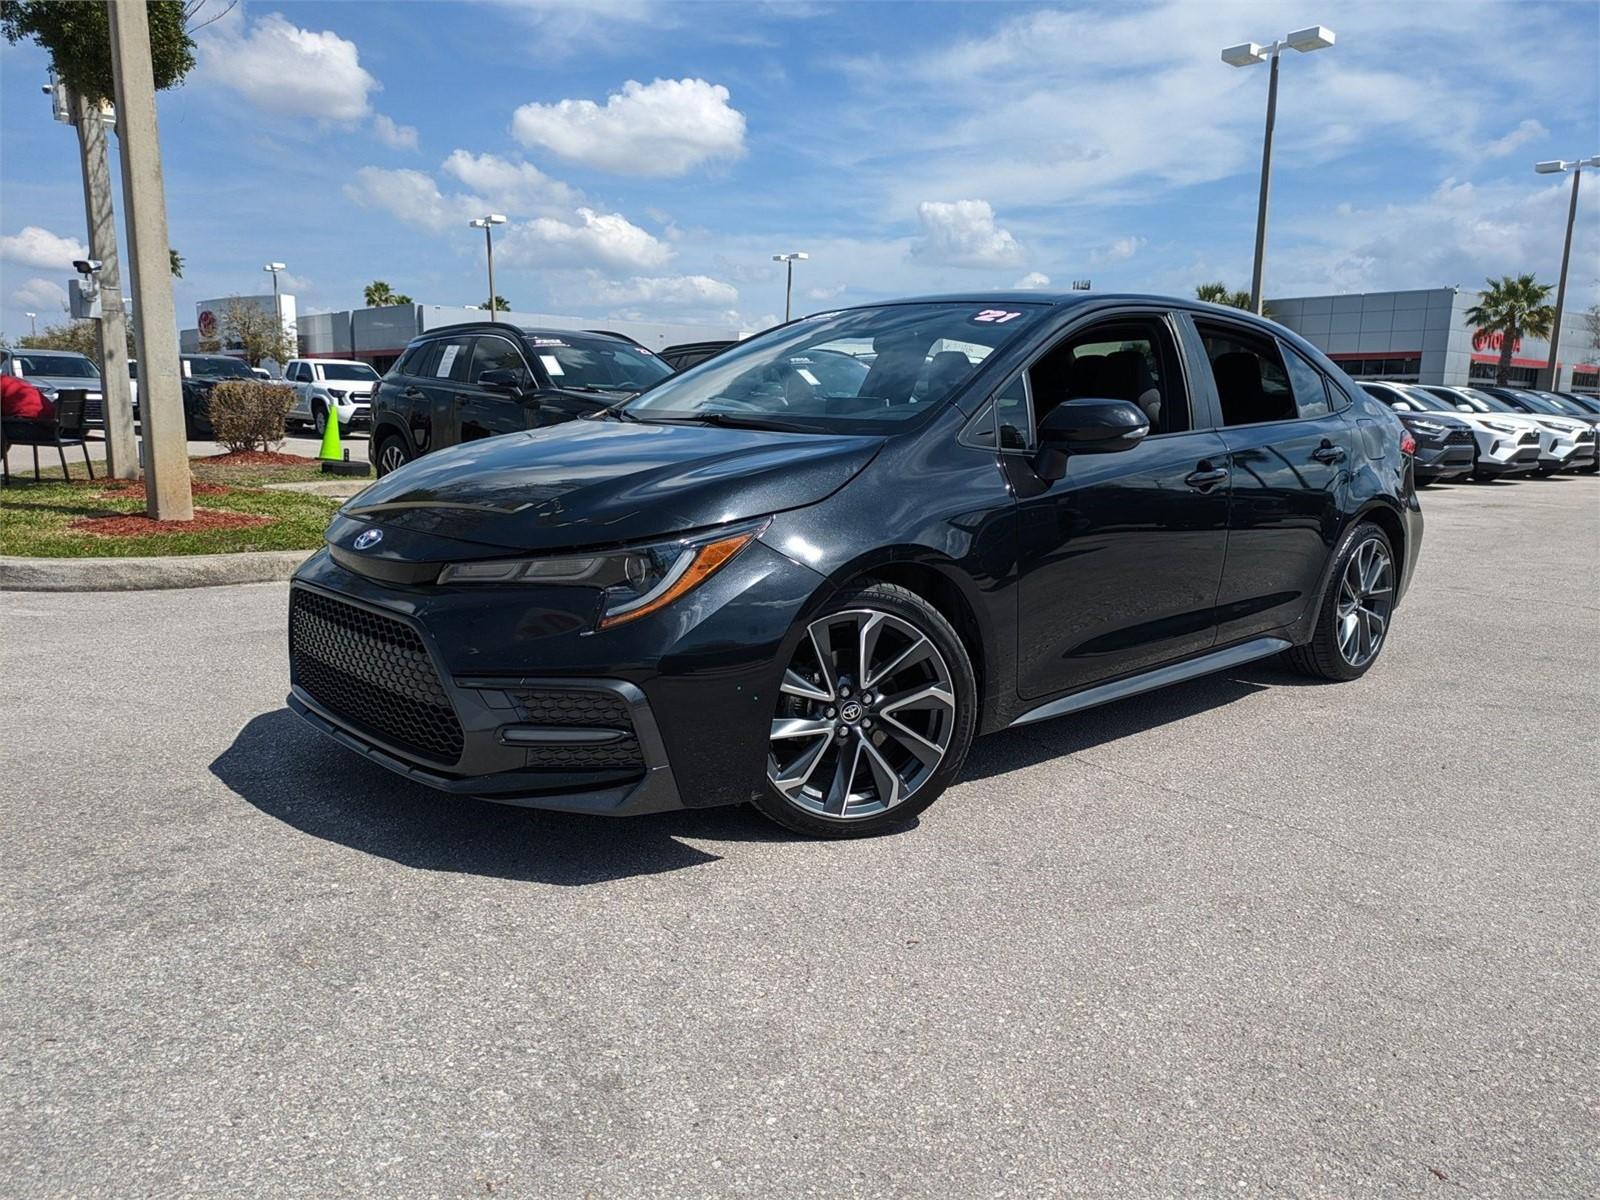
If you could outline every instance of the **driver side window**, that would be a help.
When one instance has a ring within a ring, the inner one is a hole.
[[[1034,431],[1056,405],[1074,399],[1121,399],[1136,405],[1149,420],[1151,437],[1190,429],[1188,397],[1177,364],[1177,353],[1164,323],[1153,316],[1102,322],[1068,336],[1035,362],[1028,372],[1033,403]]]
[[[476,385],[487,370],[515,371],[522,386],[527,387],[528,370],[517,348],[509,340],[496,336],[486,336],[475,339],[469,382]]]

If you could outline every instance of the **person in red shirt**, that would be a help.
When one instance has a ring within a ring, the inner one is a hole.
[[[0,416],[7,420],[13,419],[46,422],[52,420],[55,412],[54,406],[37,387],[16,376],[6,374],[0,376]]]

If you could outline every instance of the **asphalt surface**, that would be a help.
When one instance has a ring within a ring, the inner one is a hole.
[[[1361,683],[1318,687],[1264,665],[979,742],[963,780],[906,833],[842,845],[793,840],[744,809],[608,822],[446,800],[366,764],[305,729],[283,708],[285,584],[135,595],[0,595],[5,764],[0,780],[5,900],[0,916],[0,1193],[9,1196],[1419,1196],[1590,1197],[1600,1193],[1600,778],[1600,483],[1588,477],[1428,490],[1425,556],[1382,660]]]

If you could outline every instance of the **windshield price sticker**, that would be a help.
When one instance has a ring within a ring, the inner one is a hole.
[[[1014,311],[991,309],[987,309],[979,312],[970,319],[974,322],[983,323],[1004,324],[1023,315],[1020,311]]]
[[[540,354],[539,358],[547,373],[552,377],[564,375],[564,370],[556,356],[549,354]]]
[[[546,346],[559,347],[564,347],[569,344],[559,338],[541,337],[537,337],[530,339],[532,345],[540,347]]]

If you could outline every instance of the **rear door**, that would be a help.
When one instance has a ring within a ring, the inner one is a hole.
[[[1019,506],[1019,692],[1026,699],[1058,694],[1204,652],[1215,641],[1217,592],[1226,550],[1229,487],[1225,443],[1216,431],[1206,392],[1194,392],[1178,348],[1172,314],[1152,310],[1118,313],[1071,330],[1034,362],[1026,372],[1031,416],[1022,429],[1001,427],[1002,448],[1025,451],[1003,456]],[[1125,399],[1139,406],[1151,421],[1151,434],[1126,452],[1069,457],[1065,478],[1046,484],[1029,467],[1038,423],[1053,405],[1080,398]]]
[[[475,337],[466,381],[456,394],[455,404],[459,440],[463,442],[531,428],[538,423],[538,404],[523,397],[531,389],[532,375],[519,349],[508,337],[490,334]],[[482,387],[481,378],[486,371],[512,371],[518,380],[518,392],[514,395]]]
[[[1293,623],[1318,597],[1324,570],[1340,531],[1353,440],[1350,422],[1333,407],[1343,393],[1331,388],[1319,369],[1290,345],[1256,328],[1207,316],[1193,321],[1205,351],[1222,418],[1232,489],[1227,556],[1218,597],[1218,645],[1246,640]]]
[[[473,337],[468,335],[438,339],[421,367],[423,374],[414,380],[417,408],[427,413],[432,443],[426,448],[434,449],[457,444],[460,440],[459,401],[463,396],[471,363]]]

